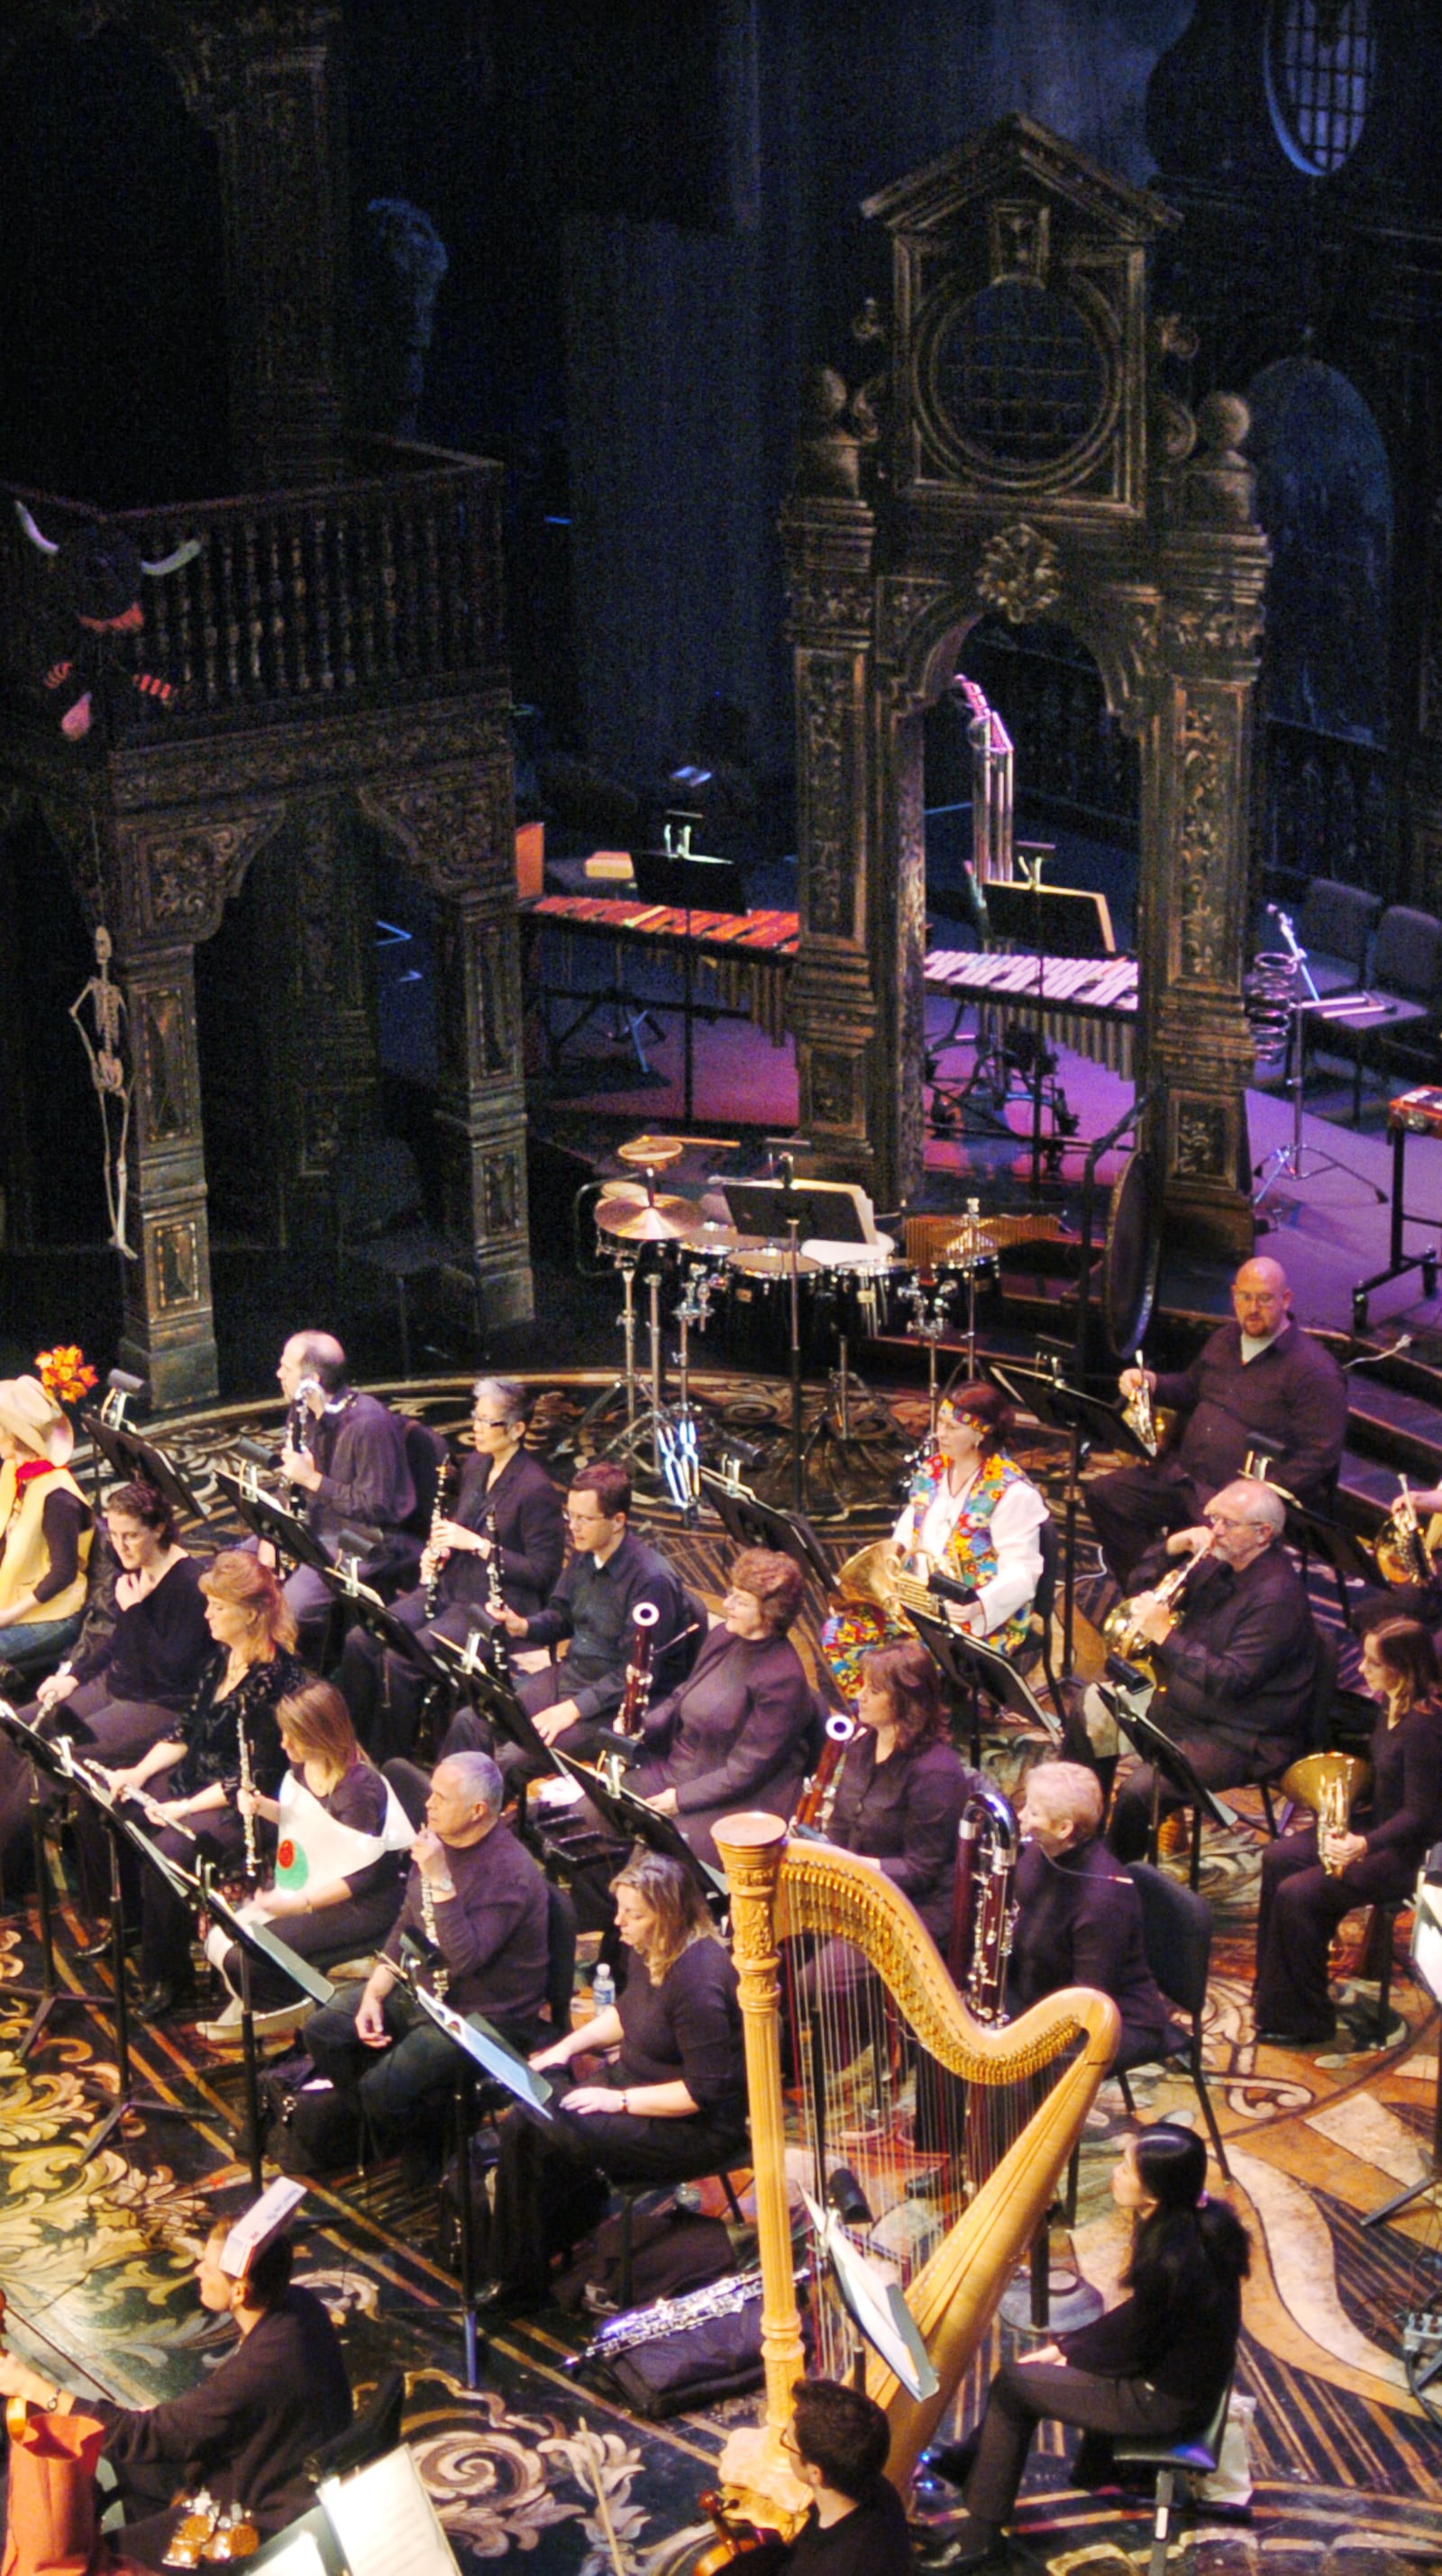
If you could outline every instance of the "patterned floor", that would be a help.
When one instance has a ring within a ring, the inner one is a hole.
[[[1260,1834],[1207,1835],[1203,1883],[1219,1927],[1207,2021],[1207,2069],[1235,2176],[1235,2201],[1257,2237],[1240,2384],[1257,2401],[1251,2452],[1258,2489],[1250,2532],[1212,2532],[1207,2550],[1277,2569],[1290,2555],[1311,2564],[1342,2534],[1395,2560],[1442,2564],[1442,2433],[1408,2390],[1399,2341],[1406,2311],[1442,2303],[1442,2219],[1425,2203],[1401,2224],[1364,2231],[1365,2212],[1427,2169],[1437,2074],[1437,2017],[1404,1975],[1395,1988],[1407,2035],[1384,2055],[1331,2063],[1255,2048],[1246,2004]],[[494,2336],[476,2393],[463,2387],[451,2279],[436,2259],[436,2210],[387,2171],[339,2191],[313,2188],[300,2271],[337,2314],[358,2391],[393,2357],[408,2370],[407,2432],[463,2565],[523,2549],[543,2576],[611,2565],[594,2491],[597,2473],[628,2565],[668,2554],[733,2422],[754,2420],[755,2401],[645,2427],[565,2371],[576,2328],[554,2311]],[[36,1972],[32,1921],[0,1926],[0,2138],[9,2186],[0,2209],[0,2270],[16,2342],[71,2379],[143,2404],[189,2382],[222,2348],[189,2289],[189,2264],[213,2213],[243,2206],[247,2179],[235,2159],[236,2076],[185,2030],[163,2025],[137,2034],[140,2080],[187,2115],[181,2122],[128,2121],[118,2141],[87,2161],[83,2140],[116,2082],[105,2021],[74,2011],[27,2063],[15,2054],[30,2009],[16,1989]],[[1058,2576],[1144,2551],[1145,2523],[1111,2499],[1068,2492],[1060,2440],[1044,2434],[1022,2515],[1026,2540]],[[1123,2255],[1105,2181],[1125,2120],[1119,2094],[1106,2087],[1084,2144],[1077,2247],[1085,2274],[1105,2288]],[[715,1536],[669,1528],[665,1538],[688,1577],[715,1595],[726,1555]],[[783,1420],[784,1390],[716,1379],[707,1396],[773,1428]],[[217,1432],[241,1427],[235,1414],[190,1425],[177,1445],[207,1500]],[[556,1383],[545,1412],[548,1443],[573,1444],[592,1386]],[[1143,2118],[1196,2109],[1185,2078],[1133,2079]],[[957,2423],[971,2420],[1003,2344],[994,2331],[958,2399]],[[465,1392],[454,1382],[405,1392],[433,1420],[459,1422]],[[65,1903],[60,1920],[60,1982],[73,1992],[79,1920]],[[861,1542],[881,1516],[875,1501],[834,1536],[838,1556]],[[998,1775],[1013,1778],[1031,1748],[1014,1734],[995,1746]],[[918,1427],[914,1405],[898,1436],[877,1437],[871,1477]],[[1080,1661],[1097,1650],[1083,1622]]]

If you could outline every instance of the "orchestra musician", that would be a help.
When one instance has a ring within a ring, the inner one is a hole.
[[[966,2516],[948,2531],[947,2571],[976,2570],[1005,2555],[1005,2536],[1036,2427],[1046,2418],[1083,2429],[1083,2438],[1072,2473],[1075,2483],[1105,2483],[1113,2440],[1149,2441],[1175,2438],[1208,2422],[1233,2371],[1240,2325],[1240,2287],[1251,2263],[1247,2233],[1230,2208],[1206,2193],[1206,2144],[1190,2130],[1158,2122],[1126,2145],[1111,2176],[1112,2198],[1132,2219],[1131,2254],[1122,2282],[1131,2295],[1096,2320],[1003,2365],[992,2381],[981,2426],[967,2441],[930,2454],[932,2468],[964,2490]]]
[[[304,2470],[307,2456],[346,2429],[352,2418],[351,2394],[338,2336],[319,2297],[292,2282],[293,2243],[283,2233],[261,2242],[238,2277],[224,2270],[220,2260],[231,2225],[221,2220],[211,2230],[195,2265],[200,2304],[210,2315],[234,2319],[239,2343],[182,2395],[149,2408],[131,2408],[88,2393],[78,2398],[16,2355],[0,2352],[0,2395],[49,2412],[82,2414],[104,2426],[103,2454],[115,2471],[127,2518],[118,2536],[128,2560],[161,2568],[184,2508],[172,2498],[203,2483],[222,2507],[242,2506],[264,2539],[283,2529],[313,2503],[314,2489]]]
[[[545,1742],[581,1759],[594,1748],[594,1725],[606,1723],[620,1707],[632,1645],[634,1610],[643,1603],[655,1609],[653,1675],[664,1683],[668,1661],[675,1671],[683,1639],[693,1624],[693,1606],[680,1580],[661,1556],[627,1528],[632,1489],[625,1470],[613,1461],[599,1461],[577,1471],[563,1505],[573,1552],[546,1607],[528,1616],[506,1607],[499,1621],[518,1644],[552,1646],[569,1640],[563,1661],[517,1678],[517,1694]],[[510,1791],[535,1772],[537,1765],[522,1748],[504,1744],[496,1753]],[[479,1742],[484,1722],[463,1710],[451,1724],[442,1754]]]
[[[180,1545],[171,1503],[147,1482],[112,1486],[104,1513],[109,1548],[117,1566],[111,1620],[87,1623],[70,1658],[40,1684],[35,1700],[22,1714],[51,1737],[64,1732],[104,1763],[123,1766],[138,1759],[190,1702],[213,1646],[200,1587],[201,1565]],[[13,1886],[19,1846],[31,1833],[30,1768],[8,1738],[0,1742],[0,1863]],[[42,1806],[53,1804],[55,1789],[42,1779],[37,1784]]]
[[[1383,1703],[1370,1746],[1373,1785],[1365,1823],[1340,1832],[1324,1830],[1314,1821],[1279,1838],[1263,1851],[1254,2011],[1258,2042],[1293,2048],[1321,2047],[1333,2038],[1336,2019],[1328,1987],[1328,1955],[1335,1926],[1353,1907],[1388,1903],[1409,1893],[1429,1849],[1442,1833],[1442,1675],[1433,1638],[1419,1620],[1383,1615],[1363,1639],[1362,1667],[1367,1689]]]
[[[871,1861],[907,1896],[944,1953],[950,1933],[958,1829],[964,1806],[978,1779],[950,1745],[939,1675],[927,1649],[914,1637],[894,1640],[865,1654],[855,1706],[859,1732],[846,1750],[826,1831],[827,1840]],[[862,1971],[861,1953],[833,1942],[813,1966],[828,1988],[851,1983],[850,1962]]]
[[[303,1440],[297,1445],[289,1423],[279,1466],[286,1484],[305,1491],[305,1524],[334,1560],[345,1532],[362,1533],[371,1543],[366,1563],[372,1567],[395,1555],[418,1503],[406,1450],[404,1422],[382,1401],[348,1386],[344,1348],[332,1335],[309,1328],[291,1336],[284,1345],[276,1375],[294,1422],[303,1424]],[[304,1646],[314,1658],[323,1642],[332,1598],[317,1570],[298,1565],[287,1580],[286,1593]]]
[[[280,1702],[276,1718],[287,1769],[275,1798],[241,1788],[236,1803],[243,1818],[262,1819],[277,1829],[276,1868],[272,1884],[246,1904],[247,1916],[275,1929],[289,1948],[321,1970],[375,1949],[394,1921],[414,1829],[394,1791],[357,1743],[340,1690],[324,1681],[307,1681],[305,1687]],[[257,2029],[270,2033],[310,2010],[284,1971],[266,1959],[251,1957],[250,1985]],[[206,1946],[232,1995],[217,2020],[199,2025],[200,2036],[216,2046],[241,2045],[241,1953],[217,1927]]]
[[[502,1822],[503,1786],[497,1765],[482,1751],[450,1755],[437,1765],[426,1800],[426,1824],[413,1840],[404,1900],[368,1979],[315,2010],[305,2025],[304,2043],[316,2070],[355,2102],[381,2146],[406,2148],[429,2174],[439,2173],[434,2114],[455,2081],[456,2047],[414,2000],[401,1978],[403,1946],[432,1960],[428,1982],[443,1978],[446,2001],[458,2012],[483,2014],[513,2047],[535,2047],[548,1986],[547,1883],[537,1863]]]
[[[1274,1777],[1309,1748],[1318,1647],[1305,1585],[1281,1545],[1286,1508],[1271,1485],[1241,1477],[1213,1495],[1202,1524],[1173,1533],[1140,1562],[1135,1571],[1144,1588],[1131,1604],[1135,1624],[1156,1667],[1160,1688],[1147,1714],[1178,1747],[1200,1782],[1215,1790]],[[1147,1846],[1154,1785],[1162,1815],[1184,1803],[1178,1791],[1143,1762],[1121,1777],[1107,1840],[1119,1860],[1141,1858]],[[1151,1599],[1152,1588],[1179,1559],[1208,1553],[1211,1561],[1192,1577],[1176,1613]],[[1086,1705],[1092,1757],[1111,1758],[1116,1744],[1094,1712],[1095,1693],[1088,1692]]]
[[[1101,1841],[1104,1797],[1096,1773],[1080,1763],[1043,1759],[1028,1772],[1018,1822],[1024,1839],[1013,1884],[1016,1909],[1009,1960],[1007,1999],[1012,2015],[1069,1986],[1086,1986],[1111,1996],[1122,2017],[1116,2063],[1124,2067],[1142,2063],[1165,2051],[1170,2037],[1167,2010],[1147,1962],[1137,1887]]]
[[[930,1567],[976,1590],[976,1601],[965,1606],[937,1598],[938,1617],[1012,1655],[1030,1639],[1030,1607],[1043,1566],[1039,1534],[1048,1517],[1045,1499],[1006,1453],[1005,1442],[1014,1414],[999,1390],[986,1381],[971,1381],[956,1387],[938,1411],[937,1452],[922,1463],[892,1536],[894,1551],[920,1573]],[[845,1698],[857,1696],[862,1658],[869,1649],[911,1632],[898,1613],[863,1604],[843,1608],[826,1619],[821,1632],[822,1650]]]
[[[233,1865],[243,1850],[245,1825],[234,1802],[240,1783],[242,1729],[254,1785],[273,1796],[284,1769],[276,1712],[281,1700],[299,1691],[310,1677],[294,1653],[295,1619],[273,1572],[246,1550],[218,1554],[200,1580],[214,1650],[189,1707],[138,1760],[127,1768],[106,1769],[106,1778],[121,1798],[142,1787],[159,1803],[165,1822],[141,1815],[163,1856],[193,1868],[200,1859]],[[161,2018],[192,1998],[191,1919],[185,1900],[149,1865],[141,1871],[141,2012],[146,2019]],[[98,1835],[93,1809],[87,1804],[81,1814],[81,1831]],[[188,1824],[195,1841],[173,1830]]]
[[[676,1860],[639,1848],[611,1884],[621,1940],[632,1954],[617,2003],[535,2054],[532,2065],[560,2076],[576,2057],[617,2050],[616,2063],[581,2085],[565,2077],[549,2105],[555,2117],[542,2125],[520,2104],[503,2115],[491,2232],[496,2275],[482,2301],[493,2308],[534,2305],[546,2299],[552,2252],[574,2243],[603,2214],[606,2182],[672,2182],[716,2172],[730,2161],[749,2160],[744,2054],[735,1969],[694,1877]]]
[[[1327,1511],[1345,1440],[1348,1403],[1345,1376],[1331,1355],[1290,1317],[1291,1292],[1280,1264],[1257,1258],[1242,1265],[1232,1285],[1233,1321],[1219,1327],[1187,1370],[1170,1374],[1128,1368],[1118,1382],[1130,1398],[1145,1377],[1154,1404],[1176,1409],[1185,1417],[1178,1437],[1162,1456],[1102,1475],[1086,1487],[1088,1509],[1108,1566],[1126,1592],[1132,1589],[1139,1560],[1160,1535],[1196,1522],[1206,1501],[1241,1472],[1250,1451],[1268,1454],[1271,1480],[1308,1509]]]
[[[474,1624],[487,1624],[493,1583],[509,1609],[526,1618],[543,1607],[553,1591],[566,1550],[563,1499],[544,1467],[524,1447],[527,1399],[519,1380],[487,1377],[475,1382],[471,1423],[472,1457],[465,1466],[455,1510],[432,1528],[421,1564],[422,1583],[390,1603],[391,1613],[428,1645],[439,1635],[461,1644]],[[338,1677],[360,1739],[378,1761],[411,1752],[419,1692],[415,1669],[356,1624],[345,1639]],[[433,1581],[435,1608],[427,1608]]]
[[[790,2542],[769,2538],[744,2552],[749,2576],[910,2576],[914,2561],[906,2512],[899,2493],[883,2474],[891,2440],[888,2419],[874,2399],[843,2383],[818,2377],[797,2381],[792,2388],[793,2414],[780,2439],[798,2481],[812,2490],[812,2502],[803,2525]]]
[[[86,1573],[93,1537],[93,1515],[68,1465],[75,1444],[70,1421],[37,1378],[26,1376],[0,1381],[0,1665],[14,1655],[60,1654],[79,1632],[86,1598]]]
[[[797,1565],[779,1552],[748,1548],[733,1561],[720,1624],[709,1630],[689,1677],[645,1716],[643,1733],[646,1758],[628,1777],[628,1786],[676,1821],[691,1848],[714,1868],[720,1864],[711,1829],[719,1818],[747,1808],[790,1818],[806,1772],[816,1703],[806,1672],[788,1634],[802,1603],[803,1577]]]

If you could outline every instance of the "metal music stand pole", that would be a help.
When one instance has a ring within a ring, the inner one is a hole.
[[[124,1897],[119,1852],[120,1824],[98,1800],[97,1810],[109,1836],[111,1968],[114,1985],[114,2023],[117,2065],[117,2098],[83,2144],[82,2154],[87,2161],[100,2151],[131,2111],[147,2117],[186,2119],[190,2116],[179,2104],[170,2104],[135,2088],[130,2062],[129,2011],[126,1984]]]
[[[799,1295],[799,1218],[792,1216],[787,1219],[789,1239],[790,1321],[790,1372],[792,1423],[792,1509],[797,1512],[804,1511],[804,1450],[802,1426],[802,1378]]]
[[[50,2019],[58,2010],[77,2006],[83,2010],[91,2009],[95,1998],[61,1991],[56,1982],[52,1899],[44,1834],[44,1808],[37,1765],[31,1758],[29,1804],[39,1918],[41,1966],[39,1990],[9,1987],[6,1992],[23,2000],[35,1999],[35,2010],[15,2053],[21,2062],[47,2038]]]

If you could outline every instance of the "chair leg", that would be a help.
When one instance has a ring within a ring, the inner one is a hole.
[[[1260,1785],[1262,1799],[1269,1837],[1273,1840],[1277,1840],[1279,1829],[1273,1806],[1270,1783],[1263,1781]]]
[[[621,2253],[618,2297],[622,2311],[629,2310],[632,2302],[633,2262],[633,2221],[634,2197],[630,2191],[623,2188],[621,2216]]]
[[[744,2224],[742,2209],[729,2172],[722,2172],[719,2178],[721,2182],[733,2221],[738,2227]]]
[[[1199,2016],[1194,2014],[1189,2060],[1191,2076],[1204,2117],[1219,2170],[1228,2183],[1232,2179],[1210,2095],[1206,2083],[1202,2062],[1202,2048]]]
[[[1149,2561],[1148,2576],[1166,2576],[1170,2519],[1176,2473],[1169,2464],[1158,2469],[1154,2511],[1153,2534]]]
[[[1136,2116],[1135,2106],[1131,2091],[1127,2072],[1123,2070],[1118,2072],[1117,2080],[1121,2090],[1125,2107],[1129,2117],[1134,2120]]]

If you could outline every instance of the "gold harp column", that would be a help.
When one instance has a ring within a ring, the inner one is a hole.
[[[1143,735],[1144,796],[1140,939],[1144,1063],[1162,1095],[1161,1172],[1168,1234],[1196,1248],[1241,1261],[1254,1247],[1245,1091],[1253,1070],[1253,1046],[1240,992],[1245,949],[1251,724],[1269,547],[1252,513],[1254,474],[1239,451],[1249,422],[1241,399],[1217,392],[1198,409],[1199,454],[1170,477],[1157,564],[1163,604],[1153,718]]]
[[[782,513],[796,702],[800,942],[789,1004],[796,1045],[801,1129],[812,1142],[812,1174],[855,1181],[875,1193],[893,1160],[871,1091],[883,1087],[892,1118],[896,1113],[894,1068],[878,1086],[872,1057],[878,1017],[867,945],[872,854],[869,833],[873,512],[862,500],[798,489]]]
[[[787,1829],[778,1817],[743,1813],[724,1820],[714,1831],[731,1894],[733,1942],[744,2036],[760,2264],[763,2282],[762,2341],[768,2431],[777,2437],[791,2420],[791,2388],[805,2366],[794,2279],[785,2166],[785,2134],[779,2039],[780,1963],[775,1928],[780,1869]]]

